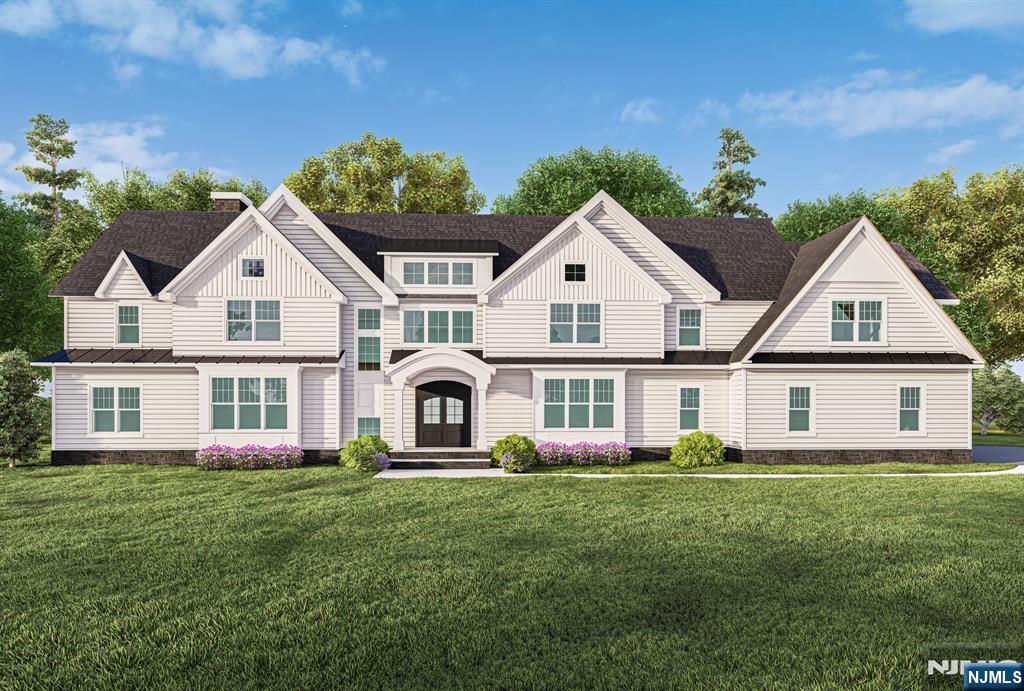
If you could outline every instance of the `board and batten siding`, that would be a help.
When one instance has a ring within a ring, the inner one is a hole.
[[[301,369],[301,432],[300,436],[301,446],[306,449],[338,449],[338,423],[337,369],[316,367]]]
[[[86,297],[66,297],[64,301],[66,316],[66,340],[68,348],[172,348],[172,304],[148,298],[133,300],[110,300]],[[118,304],[138,305],[140,309],[141,333],[142,344],[137,345],[117,345],[116,340],[116,308]]]
[[[970,369],[929,370],[924,368],[879,370],[794,368],[781,371],[747,370],[747,449],[895,449],[899,448],[950,449],[970,448],[971,403],[970,388]],[[902,386],[925,386],[922,419],[926,421],[926,436],[898,435],[898,387]],[[788,389],[790,385],[813,385],[813,414],[815,432],[813,436],[788,434]]]
[[[198,373],[192,368],[89,367],[59,366],[53,368],[54,388],[53,408],[54,422],[53,448],[57,450],[149,449],[198,449]],[[143,436],[126,436],[116,435],[92,436],[89,431],[90,402],[89,385],[96,386],[137,386],[141,388],[141,415]]]
[[[662,372],[647,370],[629,370],[626,374],[626,389],[625,406],[626,428],[625,440],[630,446],[645,447],[661,447],[672,446],[684,432],[679,431],[679,388],[684,387],[701,387],[703,396],[701,401],[702,431],[714,434],[727,441],[729,436],[729,409],[728,372],[722,371],[675,370]]]

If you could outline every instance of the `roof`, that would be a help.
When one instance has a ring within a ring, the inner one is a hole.
[[[636,357],[632,358],[614,357],[597,358],[589,357],[484,357],[481,350],[466,350],[465,352],[491,365],[618,365],[626,366],[647,365],[728,365],[729,351],[665,351],[663,358],[648,358]],[[396,350],[391,351],[390,364],[395,364],[416,353],[421,350]]]
[[[832,364],[875,365],[879,364],[892,365],[924,365],[973,364],[971,358],[959,353],[907,353],[885,352],[771,352],[769,353],[756,353],[751,358],[751,362],[758,364],[808,364],[825,365]]]
[[[899,243],[891,242],[890,244],[898,255],[931,295],[937,300],[948,299],[957,299],[956,295],[946,286],[915,256],[909,250]]]
[[[174,355],[171,349],[89,349],[65,349],[34,360],[32,364],[137,364],[160,365],[195,364],[336,364],[346,352],[342,350],[338,356],[192,356]]]
[[[385,241],[381,251],[389,253],[441,253],[494,254],[498,253],[498,243],[493,240],[465,239],[453,239],[425,239],[421,240],[409,239],[390,239]]]

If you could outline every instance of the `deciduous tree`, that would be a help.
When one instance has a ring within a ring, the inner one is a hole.
[[[972,417],[979,426],[982,435],[987,435],[990,425],[997,421],[1004,430],[1018,434],[1024,426],[1024,382],[1007,364],[996,367],[977,370],[973,373],[973,394]]]
[[[11,205],[0,199],[0,351],[21,348],[34,356],[45,354],[61,346],[61,315],[59,301],[46,297],[49,283],[38,267],[32,251],[45,237],[37,215],[25,209]]]
[[[28,461],[38,456],[38,441],[40,434],[37,418],[35,399],[40,387],[41,381],[30,365],[24,352],[18,349],[0,353],[0,461],[6,460],[11,469],[17,461]]]
[[[766,215],[758,206],[751,201],[758,187],[766,185],[763,179],[754,177],[745,169],[735,168],[740,164],[749,165],[758,152],[747,141],[741,131],[728,128],[722,128],[719,137],[722,142],[718,157],[713,167],[718,171],[709,183],[699,194],[698,200],[705,203],[713,216],[733,217],[739,214],[750,217],[762,217]]]

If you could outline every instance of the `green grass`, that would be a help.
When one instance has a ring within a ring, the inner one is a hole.
[[[988,435],[980,435],[980,426],[976,423],[972,423],[973,429],[973,446],[1007,446],[1024,447],[1024,436],[1014,435],[1005,432],[996,424],[990,425]]]
[[[900,473],[915,474],[928,473],[987,472],[1014,468],[1015,464],[951,464],[947,465],[919,463],[882,463],[859,465],[773,465],[734,463],[698,468],[681,468],[667,461],[643,461],[622,466],[558,466],[534,467],[530,473],[563,474],[583,473],[590,474],[739,474],[750,475],[773,474],[831,474],[858,475],[878,473]]]
[[[0,688],[89,687],[291,688],[321,686],[445,687],[719,687],[916,688],[924,681],[926,645],[952,641],[1016,643],[998,654],[1020,659],[1024,651],[1024,572],[1021,568],[1024,477],[925,478],[824,478],[813,483],[635,478],[627,483],[573,479],[377,480],[335,467],[275,471],[204,473],[193,468],[122,466],[77,468],[34,466],[0,473]]]

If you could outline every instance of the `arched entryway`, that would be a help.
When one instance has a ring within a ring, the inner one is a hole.
[[[471,420],[472,390],[470,386],[459,382],[442,380],[426,383],[416,387],[416,447],[471,447]]]

